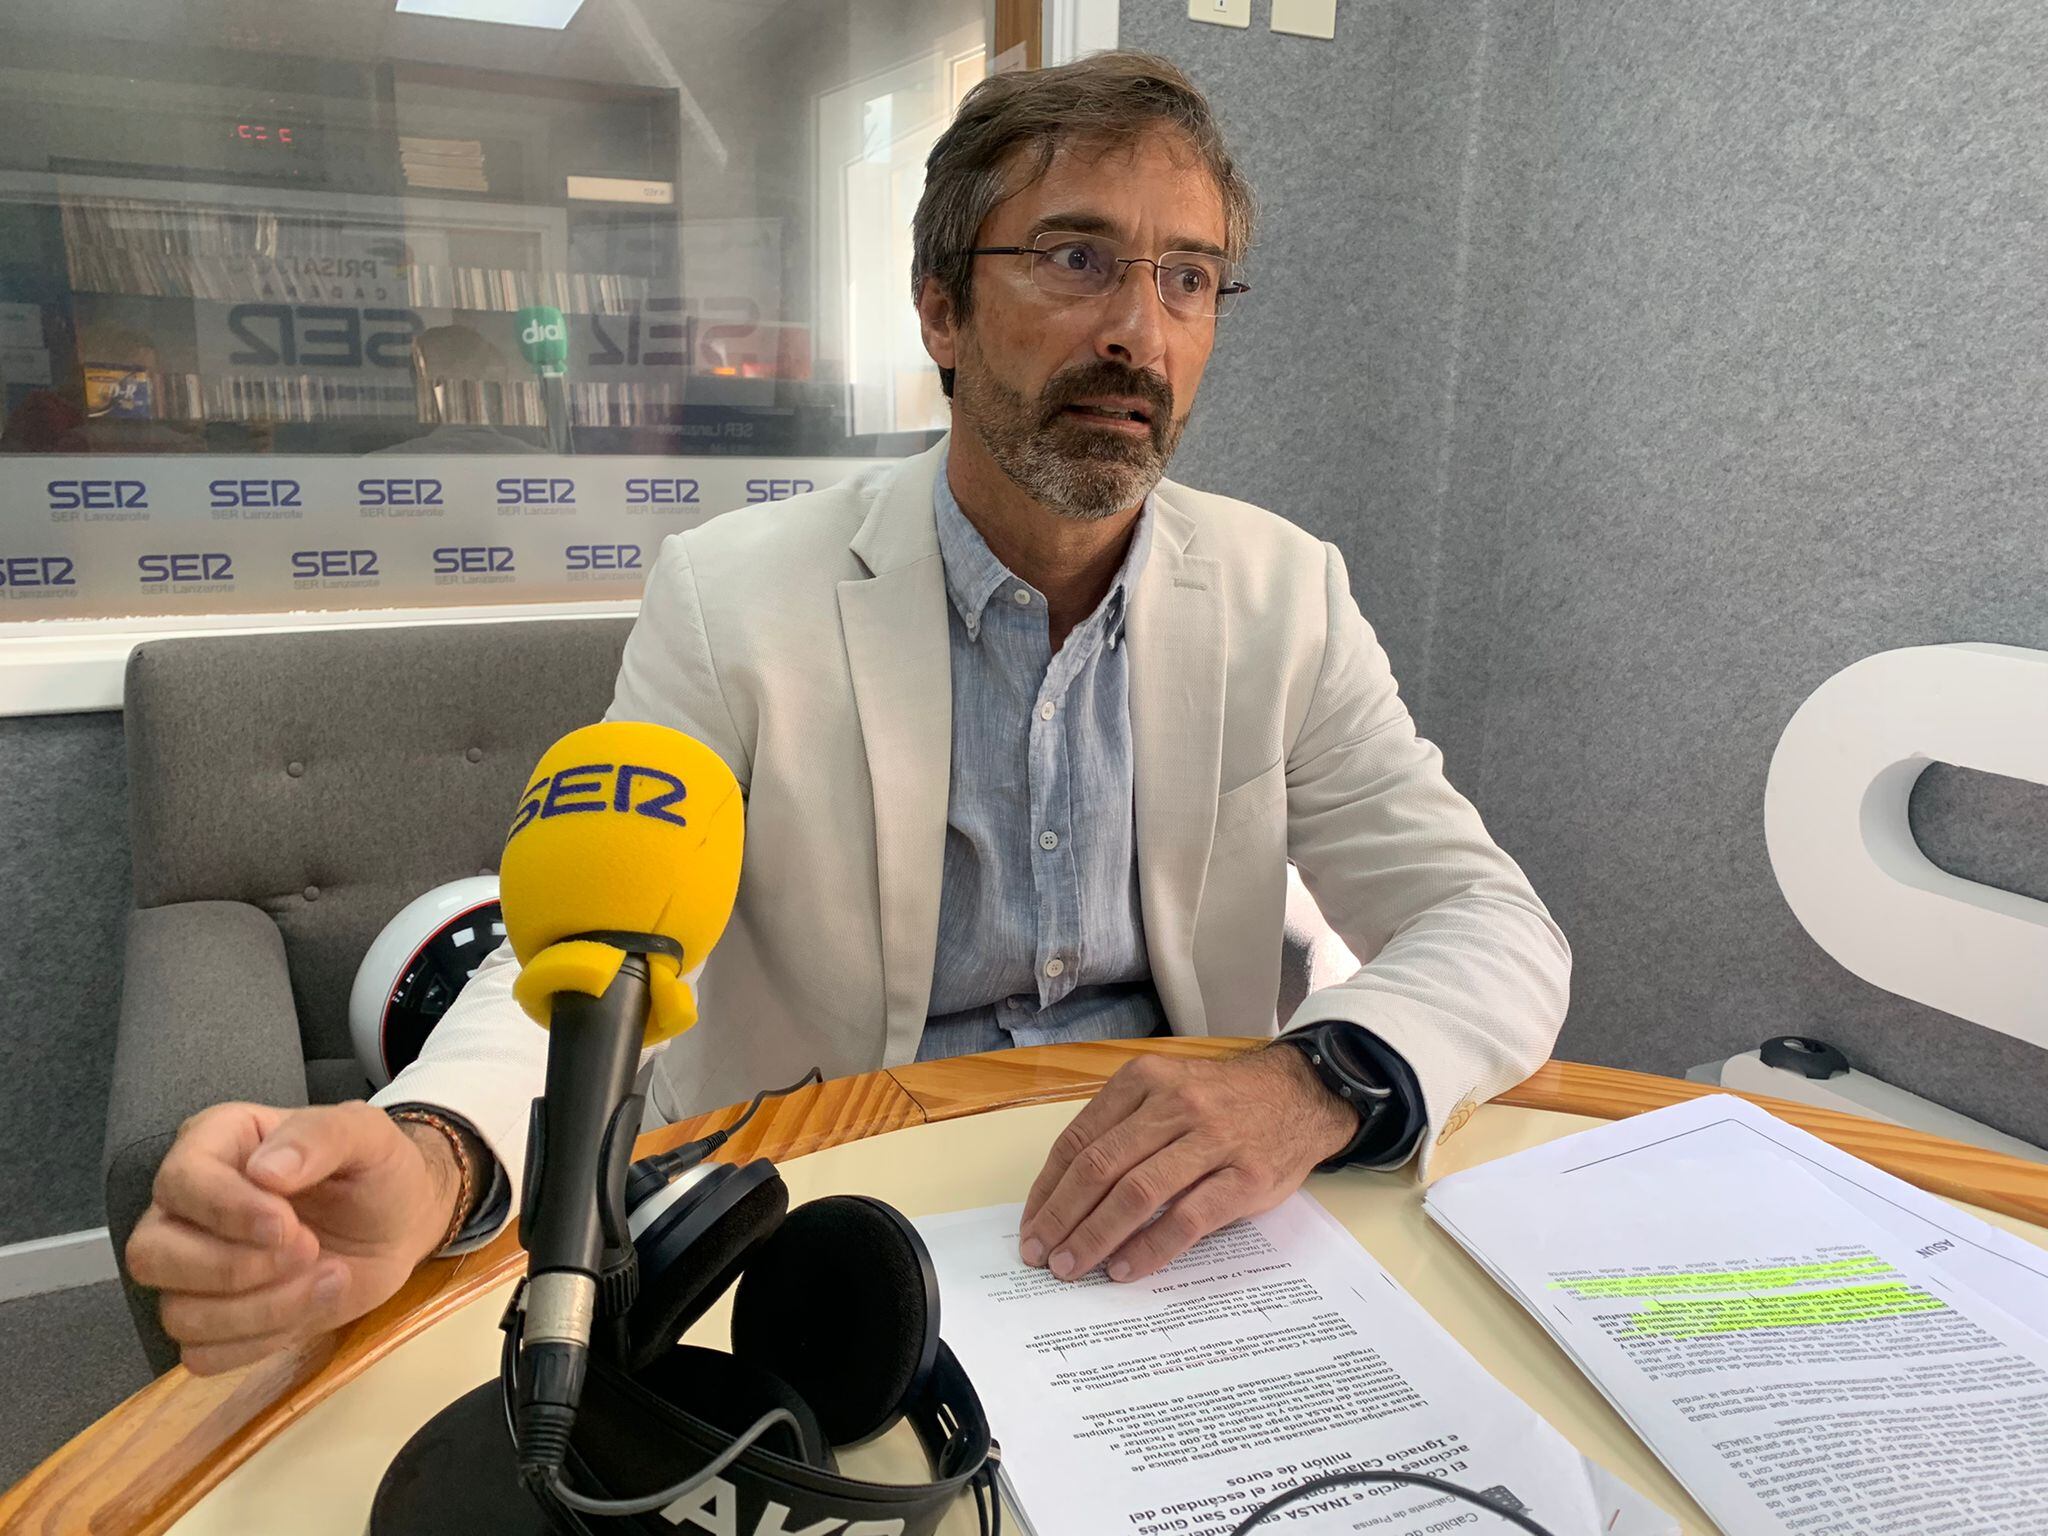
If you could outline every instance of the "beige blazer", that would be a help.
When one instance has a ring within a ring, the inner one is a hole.
[[[1128,635],[1140,896],[1153,980],[1175,1034],[1273,1034],[1290,859],[1334,930],[1365,963],[1344,981],[1310,994],[1288,1025],[1343,1018],[1370,1028],[1413,1065],[1430,1113],[1423,1155],[1479,1102],[1522,1079],[1548,1057],[1567,1006],[1569,947],[1525,878],[1442,774],[1437,748],[1417,737],[1383,652],[1352,598],[1339,552],[1262,509],[1165,481],[1149,557],[1130,600]],[[741,1100],[817,1066],[836,1077],[915,1059],[934,971],[951,745],[947,600],[932,504],[943,448],[782,503],[715,520],[665,541],[625,652],[609,717],[653,720],[688,732],[718,750],[748,792],[746,851],[735,917],[698,979],[702,1022],[658,1054],[650,1096],[666,1119]],[[438,1103],[469,1118],[515,1179],[522,1167],[528,1102],[543,1086],[546,1038],[511,1002],[512,958],[503,951],[480,969],[416,1062],[377,1098]]]

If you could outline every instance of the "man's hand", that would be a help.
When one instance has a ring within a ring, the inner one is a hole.
[[[1122,1281],[1151,1275],[1209,1233],[1241,1218],[1269,1210],[1295,1191],[1319,1162],[1338,1153],[1358,1131],[1358,1112],[1323,1087],[1298,1049],[1268,1049],[1225,1061],[1184,1061],[1155,1056],[1138,1058],[1121,1068],[1060,1136],[1028,1197],[1020,1237],[1020,1257],[1065,1279],[1078,1278],[1107,1259],[1110,1279]]]
[[[125,1254],[135,1281],[159,1289],[162,1326],[181,1345],[183,1364],[198,1376],[226,1372],[350,1321],[389,1297],[434,1248],[451,1220],[459,1176],[447,1140],[429,1126],[402,1126],[365,1102],[291,1110],[241,1103],[217,1105],[187,1120],[155,1177],[152,1203],[131,1235]]]

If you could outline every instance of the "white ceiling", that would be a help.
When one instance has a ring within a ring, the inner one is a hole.
[[[650,36],[684,80],[691,77],[691,62],[726,57],[743,37],[788,10],[810,10],[816,0],[589,0],[562,31],[396,14],[393,0],[65,0],[0,0],[0,35],[76,43],[85,50],[110,40],[329,59],[440,64],[615,84],[654,85],[669,83],[659,61],[649,58],[640,38]],[[625,11],[631,6],[645,23],[644,34]]]

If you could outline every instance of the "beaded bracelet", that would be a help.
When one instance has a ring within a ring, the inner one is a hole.
[[[440,1133],[448,1142],[459,1172],[459,1189],[449,1227],[433,1250],[437,1253],[452,1242],[470,1219],[470,1206],[474,1198],[475,1168],[460,1128],[446,1117],[429,1109],[407,1106],[387,1111],[393,1121],[427,1125]]]

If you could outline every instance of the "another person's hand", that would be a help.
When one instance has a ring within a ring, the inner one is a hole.
[[[215,1106],[186,1121],[155,1177],[152,1203],[131,1235],[125,1252],[133,1279],[159,1291],[162,1326],[179,1343],[186,1368],[202,1376],[228,1371],[350,1321],[391,1296],[419,1262],[433,1251],[451,1221],[459,1173],[446,1139],[430,1127],[395,1123],[383,1110],[358,1102],[290,1111],[242,1102]]]
[[[1113,1281],[1151,1275],[1208,1234],[1234,1221],[1271,1209],[1296,1190],[1318,1163],[1339,1153],[1358,1131],[1358,1112],[1321,1085],[1300,1050],[1281,1047],[1218,1062],[1143,1056],[1120,1069],[1059,1137],[1028,1197],[1020,1234],[1020,1256],[1064,1279],[1078,1278],[1106,1260]]]

